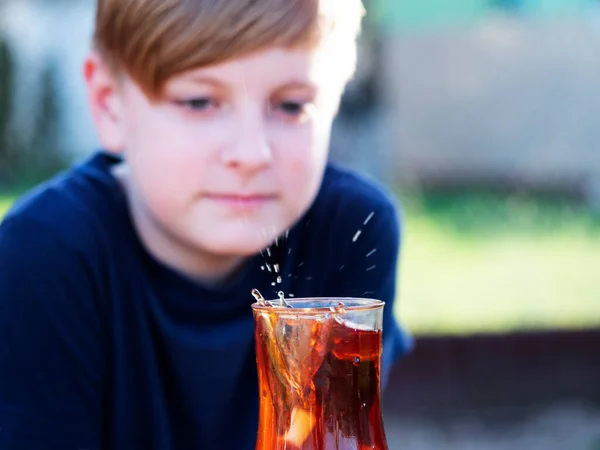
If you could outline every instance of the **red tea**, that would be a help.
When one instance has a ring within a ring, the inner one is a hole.
[[[257,316],[256,328],[257,360],[261,400],[258,436],[256,450],[387,450],[380,401],[380,364],[382,344],[381,330],[369,330],[333,319],[319,320],[315,318],[299,319],[291,314],[286,318],[263,312]]]

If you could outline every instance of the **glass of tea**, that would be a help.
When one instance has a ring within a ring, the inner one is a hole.
[[[259,421],[256,450],[387,450],[380,398],[380,370],[382,347],[382,326],[384,302],[378,300],[347,298],[313,298],[286,300],[282,299],[271,301],[260,300],[252,305],[254,315],[260,402]]]

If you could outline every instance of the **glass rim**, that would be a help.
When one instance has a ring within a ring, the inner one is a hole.
[[[292,306],[292,308],[275,308],[272,306],[278,306],[280,299],[266,300],[267,305],[256,302],[250,305],[254,311],[269,312],[275,314],[288,314],[293,311],[294,314],[304,314],[311,315],[317,313],[331,313],[331,307],[335,307],[340,303],[344,304],[344,309],[348,312],[367,311],[381,308],[386,304],[382,300],[371,298],[347,297],[301,297],[297,298],[285,298],[286,302]],[[316,304],[317,306],[303,306],[301,305]]]

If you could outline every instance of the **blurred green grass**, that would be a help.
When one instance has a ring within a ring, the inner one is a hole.
[[[14,196],[9,194],[0,194],[0,218],[3,217],[3,216],[13,202],[14,200]]]
[[[584,205],[564,200],[474,193],[451,195],[400,196],[404,204],[405,216],[404,240],[399,273],[399,292],[396,312],[402,323],[415,334],[463,334],[525,330],[592,327],[600,325],[600,220]]]
[[[600,219],[582,205],[562,200],[475,193],[453,195],[399,194],[404,210],[404,233],[399,274],[398,299],[395,312],[404,326],[414,334],[464,334],[559,328],[578,328],[600,326]],[[13,195],[0,195],[0,217],[15,199]]]

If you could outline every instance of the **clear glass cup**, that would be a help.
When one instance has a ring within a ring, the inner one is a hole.
[[[255,320],[255,332],[260,401],[259,423],[256,450],[387,450],[381,405],[380,371],[382,347],[382,326],[384,302],[378,300],[351,298],[307,298],[286,300],[287,306],[281,306],[280,300],[255,302],[252,306]]]

